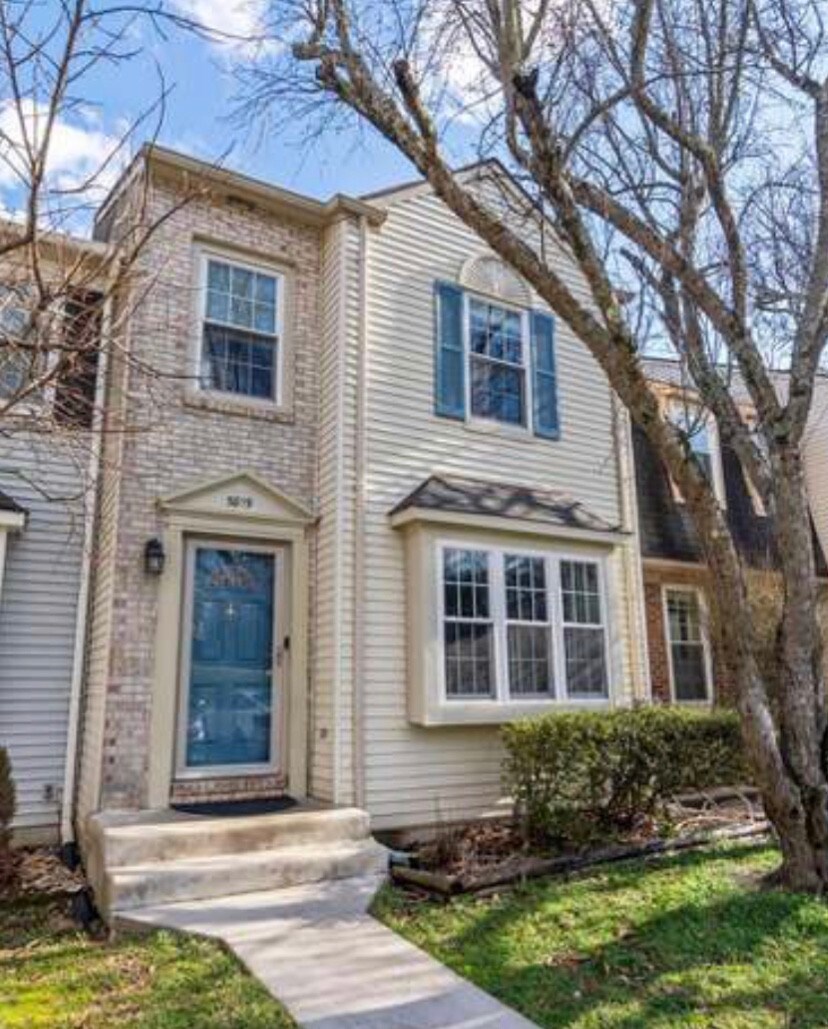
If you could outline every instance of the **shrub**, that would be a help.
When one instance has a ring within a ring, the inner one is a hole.
[[[584,843],[633,826],[638,820],[663,813],[666,802],[678,792],[744,782],[747,776],[737,715],[731,711],[701,712],[678,708],[645,706],[608,712],[557,713],[513,723],[502,728],[506,751],[505,776],[525,833],[533,843]]]
[[[15,863],[11,850],[11,823],[15,813],[16,805],[16,794],[11,769],[11,764],[6,750],[0,746],[0,887],[7,885],[14,876]]]

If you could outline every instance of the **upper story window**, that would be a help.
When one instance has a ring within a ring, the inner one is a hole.
[[[603,573],[597,560],[565,557],[552,553],[531,553],[446,545],[442,549],[442,635],[444,691],[447,702],[489,700],[503,703],[558,699],[581,700],[605,700],[609,693]]]
[[[702,467],[720,504],[725,505],[725,492],[723,471],[719,446],[719,435],[714,417],[691,400],[674,396],[666,400],[665,410],[666,415],[674,425],[686,435],[690,448]],[[683,499],[677,485],[673,482],[673,488],[675,499],[682,503]]]
[[[438,415],[463,420],[481,419],[524,428],[539,436],[557,439],[559,430],[553,318],[547,313],[498,302],[468,291],[452,283],[438,282],[436,286],[435,381],[435,408]]]
[[[471,296],[468,301],[470,378],[471,382],[471,415],[524,426],[526,422],[526,380],[524,330],[524,318],[521,313]]]
[[[280,397],[281,335],[283,278],[274,272],[232,260],[206,255],[204,259],[204,300],[199,374],[202,389],[278,403]]]
[[[24,289],[7,286],[0,286],[0,398],[7,399],[15,397],[26,385],[32,370],[31,352],[24,352],[21,346],[28,332],[30,321],[30,316],[26,306],[26,297]]]

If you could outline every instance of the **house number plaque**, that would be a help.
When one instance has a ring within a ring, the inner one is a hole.
[[[228,494],[225,499],[228,507],[235,510],[251,510],[254,506],[254,500],[252,496],[248,494]]]

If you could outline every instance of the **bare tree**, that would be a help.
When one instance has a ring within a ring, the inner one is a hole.
[[[100,371],[106,362],[119,363],[151,389],[163,380],[165,372],[147,366],[129,347],[126,329],[133,312],[152,288],[154,273],[141,258],[150,239],[170,217],[204,190],[193,184],[165,211],[150,213],[150,177],[144,173],[140,189],[131,191],[131,210],[100,209],[120,175],[142,175],[140,162],[129,163],[140,146],[151,146],[162,126],[169,89],[159,68],[139,113],[129,121],[114,117],[115,129],[109,131],[98,107],[108,79],[142,58],[144,40],[176,29],[206,32],[161,0],[93,4],[90,0],[66,0],[46,5],[21,0],[0,5],[0,183],[9,199],[0,222],[0,456],[31,467],[19,469],[36,491],[65,502],[74,498],[52,496],[46,477],[36,473],[40,456],[57,447],[76,464],[79,496],[91,486],[90,446],[99,449],[88,431],[133,431],[137,426],[119,424],[113,412],[103,411]],[[89,239],[96,215],[105,243]],[[142,424],[153,424],[145,410]]]
[[[782,846],[781,879],[790,887],[823,893],[828,886],[828,782],[825,769],[826,715],[814,560],[801,446],[828,329],[828,92],[823,5],[817,0],[279,0],[271,5],[271,31],[285,43],[282,53],[241,69],[243,118],[310,119],[317,131],[344,117],[371,125],[409,159],[451,210],[522,275],[586,346],[665,464],[688,506],[715,583],[717,607],[728,611],[722,652],[737,693],[751,764]],[[771,706],[751,613],[746,570],[704,467],[692,452],[687,429],[669,417],[647,381],[640,354],[643,340],[677,351],[693,386],[772,517],[783,593],[779,647],[780,703]],[[473,178],[453,171],[450,156],[471,140],[480,157],[499,157],[523,188],[507,214]],[[548,255],[558,246],[568,253],[578,275],[563,275]],[[754,412],[749,418],[731,386],[737,373]],[[784,356],[784,389],[770,364]],[[533,235],[518,229],[528,218],[538,229]]]

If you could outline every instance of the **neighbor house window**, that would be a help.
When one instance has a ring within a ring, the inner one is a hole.
[[[673,698],[682,702],[705,701],[709,699],[709,664],[706,635],[704,630],[702,606],[699,592],[693,588],[665,587],[665,607]]]
[[[602,700],[608,696],[608,683],[602,566],[598,561],[567,559],[553,553],[522,553],[509,550],[466,548],[445,545],[441,550],[443,658],[446,700],[492,700],[501,702],[562,699]]]
[[[205,260],[205,281],[200,370],[200,381],[203,389],[276,402],[279,396],[280,316],[283,286],[283,277],[256,267],[208,256]]]
[[[725,504],[725,489],[719,451],[719,438],[715,420],[712,415],[694,403],[683,398],[674,398],[667,401],[666,414],[670,421],[686,435],[691,450],[700,464],[712,487],[717,498],[721,504]],[[673,492],[676,499],[682,503],[683,499],[677,485],[673,482]]]
[[[30,316],[26,306],[26,292],[24,288],[7,286],[0,286],[0,398],[13,398],[23,389],[33,369],[32,352],[21,347],[30,329]]]
[[[470,298],[468,304],[468,324],[471,415],[522,426],[526,420],[526,374],[523,318],[520,313],[480,299]]]

